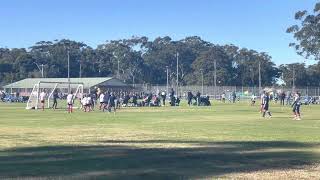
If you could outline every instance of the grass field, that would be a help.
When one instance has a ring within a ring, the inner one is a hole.
[[[233,179],[320,179],[320,106],[302,106],[303,121],[291,121],[291,111],[289,107],[282,108],[277,105],[272,105],[273,119],[261,119],[257,107],[250,107],[246,103],[233,105],[214,102],[213,107],[185,107],[137,108],[127,108],[119,110],[116,115],[96,111],[88,113],[77,111],[73,114],[68,114],[62,110],[54,111],[50,110],[40,111],[24,110],[25,104],[12,104],[0,103],[0,179],[6,178],[73,179],[208,179],[214,178]]]

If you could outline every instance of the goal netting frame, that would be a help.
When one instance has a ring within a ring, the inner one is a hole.
[[[63,89],[64,94],[68,94],[69,84],[70,86],[70,90],[74,90],[74,99],[77,98],[82,98],[84,91],[84,87],[82,82],[53,82],[39,81],[39,82],[34,85],[34,86],[27,102],[26,109],[39,109],[40,107],[40,93],[44,90],[48,91],[47,92],[46,101],[46,108],[50,108],[52,106],[53,100],[53,95],[55,90],[59,89],[62,94],[61,90]]]

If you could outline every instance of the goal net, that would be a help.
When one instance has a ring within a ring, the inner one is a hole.
[[[37,84],[35,84],[29,97],[27,103],[26,109],[37,109],[38,107],[39,102],[38,101],[40,92],[39,94],[39,83]]]
[[[44,104],[45,108],[54,108],[52,107],[59,109],[66,108],[67,105],[66,98],[68,94],[69,86],[70,84],[70,91],[73,93],[74,97],[75,106],[80,106],[79,103],[83,95],[83,83],[67,82],[43,82],[41,81],[36,84],[35,84],[31,93],[30,94],[27,104],[26,109],[37,109],[41,108],[42,105],[41,100],[41,94],[45,94],[44,100],[45,100]],[[54,99],[56,99],[56,104],[54,104]]]

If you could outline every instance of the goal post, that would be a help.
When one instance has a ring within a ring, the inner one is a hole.
[[[46,95],[45,100],[47,101],[45,106],[48,108],[51,108],[53,104],[53,96],[56,90],[59,95],[59,107],[57,108],[65,108],[66,104],[66,103],[62,101],[66,101],[65,99],[68,93],[68,88],[70,83],[71,89],[72,91],[73,89],[74,98],[82,98],[84,90],[83,89],[84,87],[82,82],[55,82],[39,81],[39,82],[35,84],[30,95],[28,100],[26,109],[36,109],[40,108],[41,104],[40,103],[40,93],[45,91]]]
[[[64,83],[56,83],[54,87],[48,95],[47,100],[47,108],[51,108],[53,106],[54,100],[54,95],[55,91],[57,91],[56,93],[60,94],[58,99],[60,99],[59,106],[58,108],[61,108],[61,103],[63,108],[67,104],[64,102],[63,101],[67,94],[68,87],[65,86],[69,86]],[[71,87],[72,92],[73,90],[74,99],[79,98],[77,99],[81,99],[83,95],[84,90],[83,89],[84,87],[82,83],[70,83]],[[61,101],[62,98],[62,103]]]
[[[37,84],[35,84],[32,90],[28,99],[26,109],[36,109],[38,108],[37,104],[38,106],[39,94],[39,85],[40,87],[39,83],[40,85],[39,81]]]

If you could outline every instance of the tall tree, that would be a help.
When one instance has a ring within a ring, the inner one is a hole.
[[[308,77],[306,68],[304,63],[291,63],[293,64],[280,65],[279,70],[281,71],[283,80],[285,82],[286,86],[291,87],[294,85],[297,86],[307,86],[308,82]]]
[[[314,11],[311,13],[307,12],[306,10],[297,12],[295,15],[295,19],[301,23],[292,26],[287,29],[287,33],[292,33],[297,42],[291,43],[290,42],[290,46],[294,47],[299,55],[301,55],[307,58],[312,58],[316,60],[320,60],[320,2],[315,5]]]
[[[215,65],[216,67],[216,77],[217,75],[216,81],[217,85],[230,85],[232,80],[233,70],[232,64],[232,60],[221,46],[213,45],[212,45],[208,50],[201,53],[199,57],[194,61],[192,65],[194,72],[194,74],[190,74],[189,79],[189,84],[201,84],[201,74],[203,70],[204,76],[204,84],[207,85],[213,85],[215,84],[214,79],[215,81],[214,75],[215,77]]]

